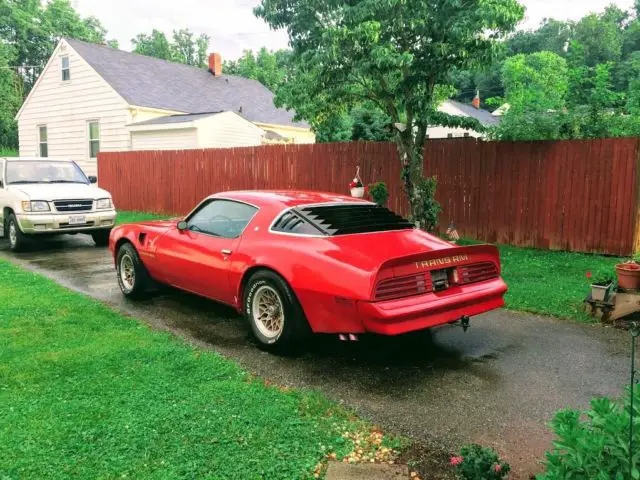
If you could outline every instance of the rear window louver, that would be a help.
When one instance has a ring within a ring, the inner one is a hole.
[[[332,205],[300,207],[294,210],[297,213],[311,224],[320,230],[323,234],[332,236],[339,235],[361,233],[377,232],[406,229],[412,229],[415,225],[386,208],[373,204]],[[285,220],[283,215],[279,222]]]
[[[273,226],[273,229],[277,231],[288,232],[293,231],[294,227],[301,223],[303,220],[298,217],[293,211],[288,211],[279,218]]]

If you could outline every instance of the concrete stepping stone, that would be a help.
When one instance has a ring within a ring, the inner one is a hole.
[[[394,465],[370,463],[358,464],[352,464],[341,462],[329,462],[325,480],[405,480],[409,478],[408,466],[404,465]]]

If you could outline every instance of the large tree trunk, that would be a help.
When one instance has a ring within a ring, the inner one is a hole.
[[[402,178],[405,192],[409,203],[411,220],[415,222],[419,222],[420,218],[416,218],[419,214],[420,193],[416,190],[420,184],[423,177],[423,146],[415,143],[411,135],[406,135],[407,131],[402,134],[398,135],[397,148],[402,167]]]

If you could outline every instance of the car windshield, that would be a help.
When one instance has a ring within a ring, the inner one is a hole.
[[[89,184],[89,181],[80,168],[73,162],[59,161],[40,160],[36,161],[13,161],[7,162],[6,171],[6,184],[45,183],[74,183]]]

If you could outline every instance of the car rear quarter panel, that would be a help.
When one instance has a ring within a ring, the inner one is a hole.
[[[363,328],[357,318],[356,299],[368,298],[375,275],[375,267],[372,262],[368,267],[346,263],[335,254],[336,247],[322,238],[281,235],[267,232],[265,235],[245,237],[231,267],[231,283],[238,285],[237,307],[242,310],[243,288],[243,279],[247,281],[247,273],[258,268],[267,268],[274,271],[283,277],[293,289],[314,332],[329,332],[344,331],[345,323],[350,324],[351,331]]]

